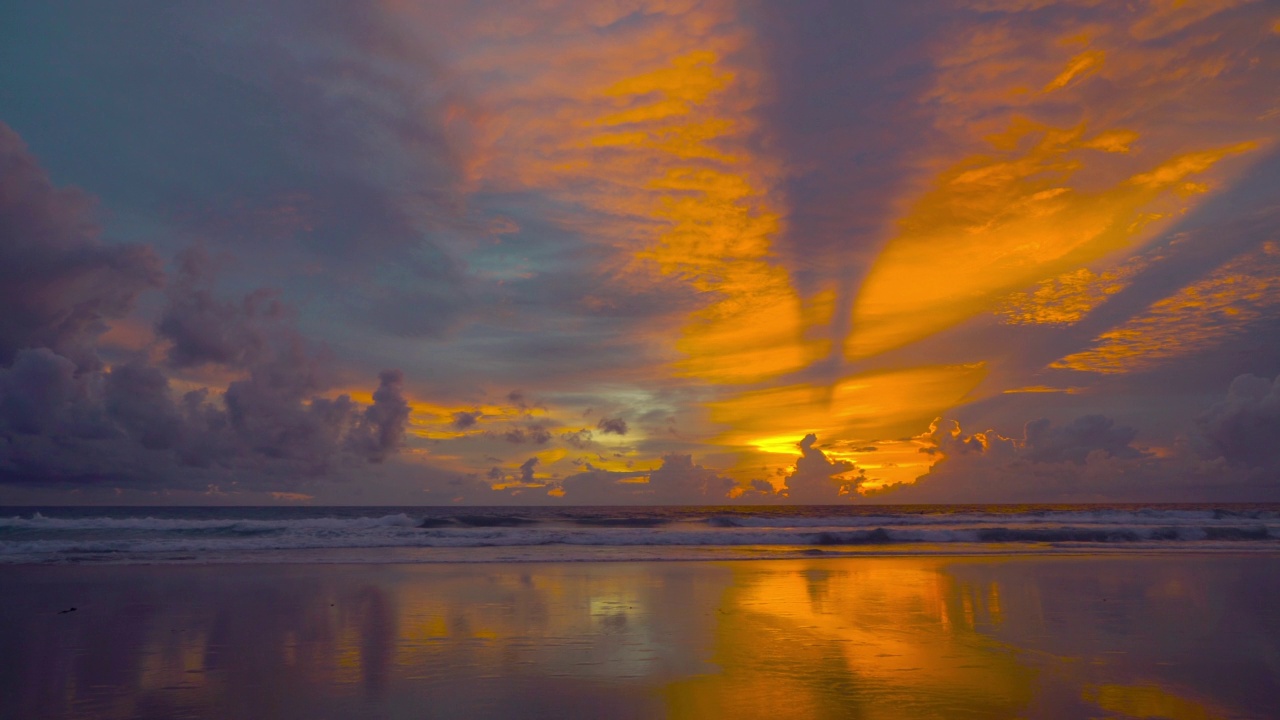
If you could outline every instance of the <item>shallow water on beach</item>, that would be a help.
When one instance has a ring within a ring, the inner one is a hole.
[[[1280,554],[1165,554],[1085,557],[859,557],[740,562],[624,563],[146,566],[11,566],[0,571],[0,717],[7,718],[1110,718],[1261,718],[1273,716],[1280,674]]]

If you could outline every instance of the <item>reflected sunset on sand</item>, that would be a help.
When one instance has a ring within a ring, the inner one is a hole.
[[[902,557],[735,562],[466,564],[458,565],[16,568],[3,577],[6,656],[21,651],[31,662],[3,670],[0,712],[13,717],[179,717],[191,712],[262,717],[565,717],[777,718],[1062,717],[1262,717],[1279,689],[1269,663],[1280,646],[1274,607],[1262,601],[1278,589],[1269,556],[1175,554],[1162,556],[974,558]],[[77,612],[59,615],[55,609],[71,603]]]

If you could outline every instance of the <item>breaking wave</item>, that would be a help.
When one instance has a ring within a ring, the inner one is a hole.
[[[963,547],[1042,552],[1095,548],[1280,550],[1280,506],[1207,507],[981,508],[723,508],[711,512],[697,508],[540,508],[466,509],[412,508],[382,513],[366,508],[139,509],[117,508],[96,513],[88,509],[60,509],[0,515],[0,563],[130,562],[251,562],[277,560],[294,551],[416,550],[410,561],[467,560],[457,552],[472,548],[520,548],[519,560],[563,559],[565,552],[550,553],[539,549],[572,547],[597,549],[587,559],[635,558],[635,552],[612,555],[599,550],[646,548],[645,559],[675,559],[692,556],[677,549],[734,549],[733,557],[778,557],[781,551],[800,553],[882,550],[925,552]],[[337,556],[314,552],[307,556],[287,555],[294,561],[334,561]],[[356,561],[385,561],[386,554],[347,555]]]

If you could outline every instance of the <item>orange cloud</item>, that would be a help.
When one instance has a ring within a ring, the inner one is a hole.
[[[777,164],[752,147],[757,128],[751,111],[763,100],[763,73],[745,51],[754,41],[732,2],[694,5],[642,2],[601,14],[574,3],[554,3],[501,25],[472,28],[475,47],[460,58],[460,71],[499,78],[477,90],[480,104],[487,108],[486,132],[475,167],[477,185],[499,190],[532,190],[564,204],[570,211],[557,218],[565,229],[616,251],[618,282],[642,285],[672,281],[685,284],[706,300],[689,318],[672,318],[649,331],[678,358],[673,369],[680,375],[715,382],[753,382],[802,368],[829,352],[829,342],[810,338],[806,328],[829,319],[830,303],[802,301],[772,253],[772,241],[781,228],[781,205],[774,190]]]
[[[1099,274],[1085,268],[1067,272],[1048,280],[1041,281],[1035,291],[1015,293],[1007,297],[997,311],[1007,324],[1022,325],[1033,324],[1070,325],[1078,322],[1113,295],[1125,289],[1134,277],[1149,264],[1144,258],[1139,258]]]
[[[314,495],[294,492],[270,492],[272,498],[279,501],[300,502],[306,502],[314,499]]]
[[[1261,120],[1275,93],[1259,91],[1275,57],[1248,34],[1249,19],[1218,15],[1238,2],[1154,2],[1123,13],[1073,12],[1049,25],[1037,13],[1050,2],[983,2],[980,10],[1002,12],[935,42],[938,81],[923,99],[937,109],[936,126],[946,139],[929,146],[917,164],[923,170],[891,237],[867,274],[852,310],[852,331],[843,344],[846,357],[855,361],[922,340],[998,307],[1001,299],[1019,291],[998,310],[1014,323],[1072,323],[1124,285],[1131,269],[1098,274],[1087,266],[1115,253],[1139,248],[1199,204],[1208,193],[1229,184],[1246,166],[1227,158],[1258,154],[1277,139],[1276,127]],[[1230,72],[1233,83],[1219,80]]]
[[[1245,143],[1179,155],[1097,192],[1071,186],[1073,176],[1088,159],[1081,155],[1081,131],[1018,127],[996,142],[1033,143],[1027,152],[972,158],[945,172],[899,223],[900,231],[878,258],[860,292],[853,314],[853,331],[845,345],[850,358],[866,357],[921,339],[990,309],[1001,295],[1141,242],[1182,212],[1191,201],[1175,192],[1178,181],[1207,170],[1222,158],[1254,149],[1255,144]]]
[[[1072,59],[1064,70],[1044,87],[1043,92],[1048,92],[1065,87],[1073,81],[1096,72],[1105,60],[1105,52],[1098,50],[1091,50],[1082,53]]]
[[[1149,40],[1159,38],[1179,31],[1220,12],[1246,3],[1252,0],[1197,0],[1190,2],[1183,0],[1149,0],[1150,11],[1130,27],[1130,35],[1141,40]]]
[[[1050,364],[1054,368],[1108,374],[1123,373],[1149,369],[1169,360],[1209,349],[1242,332],[1251,323],[1280,306],[1280,245],[1268,241],[1261,249],[1240,255],[1217,269],[1203,279],[1152,305],[1145,312],[1095,339],[1093,348],[1067,356]]]

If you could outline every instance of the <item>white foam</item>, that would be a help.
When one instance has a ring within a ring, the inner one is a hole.
[[[82,518],[49,518],[37,512],[30,519],[19,516],[0,519],[0,528],[43,530],[122,530],[163,531],[239,529],[260,531],[302,529],[356,530],[377,527],[416,527],[420,521],[402,513],[378,517],[273,519],[199,519],[143,517],[137,518],[92,517]]]
[[[1197,511],[1079,511],[1024,514],[1012,513],[896,514],[808,517],[801,515],[732,515],[733,525],[710,518],[704,522],[679,521],[651,527],[583,526],[555,516],[531,524],[512,527],[418,527],[420,521],[404,513],[365,517],[259,518],[208,519],[140,517],[57,518],[42,516],[0,518],[0,563],[105,561],[110,562],[149,562],[179,557],[202,563],[212,558],[256,557],[275,552],[398,549],[409,551],[461,551],[471,548],[520,548],[520,557],[537,556],[541,548],[600,548],[592,553],[608,555],[604,548],[633,548],[622,554],[635,555],[642,547],[646,557],[686,556],[696,548],[879,547],[913,544],[934,546],[996,544],[1043,548],[1080,546],[1146,548],[1199,547],[1280,548],[1280,517],[1276,513],[1231,514]]]

